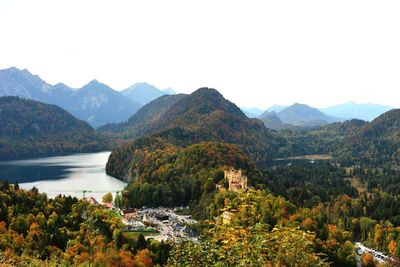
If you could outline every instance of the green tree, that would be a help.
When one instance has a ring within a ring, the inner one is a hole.
[[[119,194],[119,192],[117,192],[114,200],[114,204],[116,208],[120,208],[121,206],[121,198]]]

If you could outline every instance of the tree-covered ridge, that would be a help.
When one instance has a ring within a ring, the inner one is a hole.
[[[336,123],[321,127],[310,129],[305,129],[285,130],[279,132],[281,136],[286,138],[288,143],[288,149],[292,155],[311,154],[319,153],[322,154],[330,154],[336,158],[341,164],[348,166],[355,164],[365,164],[379,166],[395,166],[400,164],[400,110],[392,110],[383,114],[371,122],[366,122],[358,120],[353,120],[340,123]]]
[[[361,127],[367,123],[360,120],[352,120],[348,121],[334,123],[324,126],[309,128],[290,129],[279,131],[279,135],[287,139],[288,145],[288,149],[292,155],[317,154],[321,154],[328,153],[336,156],[340,154],[340,149],[349,143],[349,137],[354,136],[358,133]]]
[[[16,186],[11,186],[3,182],[0,187],[0,262],[6,266],[152,266],[156,264],[164,264],[168,256],[168,246],[162,243],[156,243],[134,240],[123,234],[124,226],[117,214],[113,211],[104,209],[100,206],[90,205],[87,201],[69,197],[59,196],[53,199],[48,199],[46,195],[34,189],[29,191],[21,190]]]
[[[139,139],[136,144],[128,147],[121,147],[111,154],[106,167],[107,173],[131,182],[127,189],[127,205],[135,207],[150,206],[173,206],[190,205],[194,215],[203,218],[207,216],[205,209],[216,190],[216,185],[224,179],[224,171],[228,166],[237,169],[242,169],[248,174],[251,184],[253,178],[258,175],[254,163],[249,162],[247,158],[237,145],[211,142],[198,143],[184,148],[169,144],[159,143],[151,139],[152,143],[142,144],[143,139]]]
[[[381,166],[388,164],[393,164],[400,165],[400,109],[394,109],[383,114],[371,122],[361,127],[359,134],[352,137],[352,143],[355,144],[351,148],[356,154],[355,156],[361,159],[361,162],[380,165]]]
[[[79,120],[64,110],[54,105],[50,105],[35,101],[22,99],[15,97],[0,97],[0,159],[49,155],[76,152],[84,152],[99,151],[104,147],[99,143],[99,138],[92,127],[85,122]]]
[[[189,95],[185,96],[165,96],[150,103],[138,111],[138,115],[134,116],[125,124],[115,125],[110,129],[121,129],[119,133],[124,138],[132,138],[146,136],[156,136],[156,138],[164,138],[166,142],[175,144],[181,146],[185,146],[204,141],[222,142],[240,145],[244,152],[252,157],[253,160],[261,162],[286,153],[285,139],[278,136],[273,132],[265,128],[262,122],[256,119],[248,119],[236,105],[223,98],[223,96],[214,89],[205,88],[201,88]],[[159,105],[165,105],[170,107],[160,109]],[[133,126],[125,129],[125,125],[129,125]],[[160,113],[154,112],[161,109]],[[106,130],[106,126],[102,129]]]

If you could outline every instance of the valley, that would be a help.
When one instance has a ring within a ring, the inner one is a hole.
[[[258,262],[281,262],[285,265],[315,266],[354,266],[364,261],[374,261],[367,252],[357,257],[354,242],[359,241],[371,248],[390,256],[394,263],[400,252],[397,248],[400,222],[399,197],[400,179],[398,151],[400,144],[397,134],[400,128],[398,110],[389,111],[370,122],[358,120],[337,121],[327,116],[321,125],[311,125],[323,115],[315,110],[308,123],[287,128],[270,129],[261,120],[247,117],[240,109],[213,88],[201,88],[190,94],[163,95],[147,103],[124,122],[108,123],[96,129],[57,106],[15,97],[0,97],[2,121],[0,155],[9,161],[0,161],[0,176],[8,179],[1,186],[4,203],[0,210],[0,221],[6,222],[1,234],[8,240],[17,233],[21,234],[24,251],[34,251],[29,237],[36,226],[22,218],[22,214],[39,222],[43,216],[48,220],[55,213],[76,219],[76,224],[56,222],[64,228],[72,227],[68,236],[58,228],[42,224],[43,243],[56,247],[64,265],[75,265],[89,257],[93,261],[102,261],[91,238],[101,235],[103,253],[112,247],[116,261],[146,261],[170,266],[224,264],[242,262],[247,266],[254,266]],[[9,240],[5,242],[13,253],[5,255],[0,249],[0,258],[22,262],[24,258]],[[290,111],[293,107],[282,108],[281,115],[289,124],[301,119],[287,120],[294,114],[299,115],[304,106],[296,105],[294,111]],[[49,245],[41,248],[43,259],[30,255],[27,260],[40,262],[54,255]],[[52,208],[58,201],[70,203],[67,209]],[[185,215],[176,215],[176,207],[185,207]],[[19,198],[29,200],[30,209],[26,209]],[[10,214],[13,209],[18,209],[19,221]],[[80,231],[86,231],[89,238],[79,236]],[[47,206],[36,206],[35,202],[48,203]],[[87,249],[77,248],[86,243]],[[191,252],[196,257],[187,257]]]
[[[1,43],[0,48],[0,267],[400,267],[400,34],[400,1],[315,1],[180,1],[172,0],[132,1],[0,0]]]

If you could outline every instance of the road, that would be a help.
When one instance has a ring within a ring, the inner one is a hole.
[[[375,250],[366,246],[359,242],[354,243],[357,247],[357,266],[359,266],[361,267],[361,259],[360,255],[361,255],[366,252],[370,253],[374,258],[376,260],[381,263],[386,262],[386,261],[392,259],[381,252]]]

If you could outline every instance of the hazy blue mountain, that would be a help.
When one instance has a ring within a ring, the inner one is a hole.
[[[361,119],[367,121],[371,121],[382,114],[394,108],[382,105],[369,103],[365,104],[360,104],[353,102],[347,102],[347,103],[320,109],[323,112],[328,115],[345,118],[352,119]]]
[[[143,105],[122,95],[108,86],[95,80],[93,80],[76,92],[71,96],[72,100],[65,108],[77,117],[88,122],[92,125],[96,127],[103,125],[110,122],[119,122],[127,120],[130,117]]]
[[[74,90],[66,85],[62,83],[58,83],[50,88],[51,95],[49,99],[39,99],[43,102],[57,105],[64,108],[65,109],[70,106],[73,106],[75,101],[74,101],[72,96],[75,94],[76,90]]]
[[[252,118],[256,118],[260,116],[263,112],[264,111],[256,107],[248,108],[245,107],[241,108],[243,112],[244,112],[247,117]]]
[[[128,88],[122,91],[121,90],[122,96],[123,95],[144,105],[161,96],[175,94],[175,91],[172,90],[174,89],[168,88],[164,90],[161,90],[150,84],[146,83],[135,83],[135,84]]]
[[[171,95],[176,94],[176,91],[172,88],[169,87],[169,88],[162,89],[162,91],[168,95]]]
[[[142,106],[139,102],[132,100],[109,87],[96,81],[91,82],[82,88],[78,89],[73,89],[62,83],[59,83],[53,86],[42,80],[39,76],[31,74],[28,70],[20,70],[14,67],[8,69],[0,70],[0,96],[16,96],[27,99],[37,100],[45,103],[58,105],[71,113],[78,118],[90,123],[92,126],[97,127],[107,123],[115,123],[127,120],[130,117]]]
[[[327,115],[317,109],[304,104],[296,103],[284,109],[278,113],[278,117],[285,123],[292,124],[298,126],[315,126],[328,124],[333,122],[340,121],[341,119]]]
[[[289,106],[278,105],[274,105],[272,106],[265,111],[271,112],[274,111],[278,113],[279,112],[288,107]]]
[[[317,109],[304,104],[297,103],[285,108],[278,112],[272,109],[277,109],[279,110],[281,106],[274,106],[270,108],[273,111],[266,111],[258,117],[264,122],[266,127],[273,129],[285,129],[297,127],[311,127],[325,125],[334,122],[340,121],[343,119],[336,117],[330,116],[324,113]]]
[[[26,69],[22,70],[13,67],[6,69],[0,70],[0,96],[16,96],[29,99],[40,100],[47,100],[51,98],[52,92],[50,91],[51,85],[47,83],[40,79],[40,77],[32,74]]]
[[[291,124],[283,123],[281,119],[278,116],[277,112],[273,111],[270,112],[266,111],[258,118],[264,123],[264,125],[268,128],[277,130],[284,129],[291,129],[296,127],[295,125]]]

